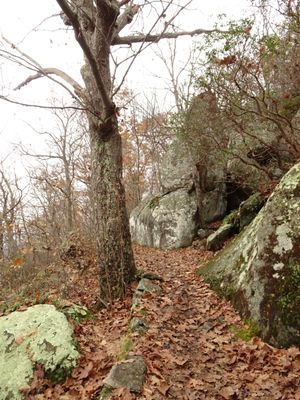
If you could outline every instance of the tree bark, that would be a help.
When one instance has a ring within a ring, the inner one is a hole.
[[[104,141],[100,139],[99,132],[91,132],[92,176],[91,187],[92,185],[92,196],[94,223],[96,237],[100,274],[100,301],[105,304],[109,303],[112,299],[120,297],[124,294],[127,286],[133,280],[135,273],[135,268],[130,235],[129,226],[125,203],[125,194],[122,182],[122,167],[121,138],[118,132],[118,127],[115,122],[111,128],[115,131],[109,141]]]

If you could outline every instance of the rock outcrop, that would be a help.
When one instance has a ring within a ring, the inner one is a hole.
[[[189,193],[184,189],[180,189],[164,195],[159,195],[145,199],[139,205],[131,214],[130,221],[130,225],[132,240],[140,244],[152,247],[167,249],[184,247],[190,245],[194,237],[196,230],[196,221],[197,205],[195,193]]]
[[[212,167],[207,177],[207,190],[203,195],[203,200],[200,208],[196,193],[194,180],[195,176],[195,163],[186,145],[178,140],[175,140],[166,155],[161,167],[161,183],[162,189],[161,193],[144,199],[132,212],[130,218],[130,228],[133,241],[143,245],[165,249],[179,248],[189,246],[192,242],[196,234],[198,226],[198,217],[200,212],[203,216],[203,219],[208,223],[224,215],[226,210],[226,190],[225,185],[219,177],[223,172]]]
[[[161,182],[161,192],[164,193],[175,191],[181,188],[183,188],[190,191],[193,186],[193,179],[194,161],[191,156],[190,152],[186,144],[179,140],[175,140],[170,146],[164,157],[160,170]]]
[[[20,389],[28,387],[33,377],[35,366],[40,363],[43,366],[46,376],[53,381],[58,383],[63,382],[75,366],[79,356],[72,335],[72,330],[64,314],[56,310],[54,306],[50,305],[35,305],[22,312],[14,312],[8,315],[0,318],[0,400],[19,400],[24,399]]]
[[[258,325],[262,337],[272,344],[277,346],[300,345],[300,204],[300,163],[292,168],[284,177],[257,216],[236,238],[226,249],[220,252],[216,258],[201,268],[199,272],[220,293],[229,298],[242,316],[249,318]]]

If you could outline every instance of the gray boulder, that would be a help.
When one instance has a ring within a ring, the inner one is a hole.
[[[105,386],[103,392],[103,396],[98,399],[106,398],[105,394],[107,390],[119,388],[124,387],[128,388],[131,392],[138,393],[142,390],[144,382],[146,369],[146,365],[144,360],[142,356],[134,355],[127,359],[113,366],[107,377],[105,378],[103,382]]]
[[[194,193],[189,193],[184,189],[178,189],[178,190],[162,195],[153,196],[142,201],[138,207],[133,210],[130,217],[130,228],[133,241],[146,246],[166,249],[179,248],[188,246],[192,243],[196,230],[196,219],[197,205],[196,198]]]
[[[20,389],[29,385],[33,377],[34,368],[37,363],[43,365],[47,377],[53,381],[59,383],[63,382],[75,366],[79,355],[72,337],[72,330],[64,314],[56,310],[54,306],[50,305],[35,305],[22,312],[14,312],[8,315],[0,318],[0,400],[18,400],[23,399]]]
[[[216,258],[207,264],[199,271],[216,290],[230,299],[242,316],[249,318],[257,325],[263,338],[272,344],[279,346],[300,345],[300,204],[300,163],[292,168],[284,177],[257,216],[226,249],[220,252]]]

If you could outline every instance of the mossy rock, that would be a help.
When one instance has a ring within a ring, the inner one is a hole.
[[[300,281],[300,163],[292,168],[283,178],[265,205],[251,223],[223,250],[212,260],[199,269],[199,273],[222,295],[228,298],[239,312],[243,318],[249,318],[257,325],[262,337],[272,345],[283,347],[294,345],[300,346],[300,295],[299,291]]]
[[[222,222],[222,225],[226,225],[229,224],[233,226],[234,230],[239,231],[240,218],[239,217],[239,210],[237,209],[234,210],[230,212],[231,213],[225,216]]]

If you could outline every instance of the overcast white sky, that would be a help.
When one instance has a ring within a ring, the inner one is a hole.
[[[63,70],[76,79],[80,80],[80,68],[82,60],[81,52],[71,33],[68,37],[61,31],[56,31],[57,23],[54,18],[47,21],[40,25],[43,20],[59,11],[56,0],[2,0],[0,19],[0,32],[45,67],[56,67]],[[0,100],[0,136],[1,140],[0,153],[0,161],[9,155],[6,162],[11,163],[15,158],[12,152],[12,143],[23,141],[36,147],[42,144],[32,132],[26,123],[33,125],[38,129],[43,130],[51,129],[51,119],[47,113],[39,109],[23,108],[19,106],[14,106]],[[178,23],[182,29],[211,28],[216,20],[218,14],[226,13],[230,18],[237,18],[242,16],[250,3],[246,0],[194,0],[192,10],[181,15]],[[9,91],[28,76],[28,72],[13,65],[9,65],[0,59],[0,94],[12,93],[14,97],[26,102],[45,104],[47,98],[54,97],[62,98],[63,93],[44,79],[35,81],[17,93]],[[149,51],[140,56],[127,80],[127,86],[134,85],[135,91],[141,93],[154,89],[162,91],[164,85],[159,80],[155,80],[152,74],[163,75],[162,67],[155,59],[153,51]],[[179,48],[184,49],[189,42],[181,39]],[[19,161],[16,166],[20,168]]]

